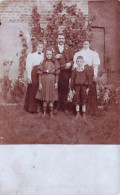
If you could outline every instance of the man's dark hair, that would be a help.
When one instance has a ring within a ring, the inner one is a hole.
[[[56,37],[60,36],[64,36],[65,38],[65,34],[63,33],[58,33],[58,36]]]

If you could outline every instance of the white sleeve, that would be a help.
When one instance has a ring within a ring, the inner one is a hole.
[[[97,78],[98,72],[98,67],[100,64],[100,60],[99,56],[97,52],[94,52],[93,58],[93,62],[94,72],[94,76],[96,76]]]
[[[27,78],[31,80],[31,76],[32,68],[32,62],[31,55],[30,53],[27,57],[26,64]]]

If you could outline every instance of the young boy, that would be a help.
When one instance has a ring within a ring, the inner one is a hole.
[[[87,97],[87,93],[89,89],[89,85],[91,85],[93,80],[94,73],[93,68],[92,66],[87,66],[89,65],[84,66],[84,60],[82,56],[78,56],[76,60],[76,66],[72,73],[71,78],[71,89],[75,91],[75,94],[73,100],[76,107],[76,114],[77,118],[80,114],[79,111],[80,113],[80,106],[82,106],[82,114],[85,119],[86,107]]]

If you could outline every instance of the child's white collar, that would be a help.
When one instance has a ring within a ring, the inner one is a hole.
[[[83,72],[84,70],[84,66],[81,67],[77,66],[76,69],[78,72]]]

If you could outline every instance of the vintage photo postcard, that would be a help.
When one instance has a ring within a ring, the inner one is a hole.
[[[36,177],[34,185],[28,191],[24,186],[31,185],[31,181],[27,183],[27,175],[25,182],[18,184],[24,188],[13,191],[9,189],[1,191],[1,195],[27,195],[74,195],[119,195],[120,191],[118,181],[118,159],[120,139],[120,35],[120,0],[25,0],[0,0],[0,134],[1,162],[2,177],[1,188],[6,178],[3,173],[7,174],[7,170],[11,175],[18,174],[25,170],[19,167],[24,166],[23,158],[27,155],[26,164],[29,160],[28,169],[30,174],[32,159],[36,159],[31,173],[31,178],[34,170],[40,174],[41,168],[34,169],[37,165],[37,162],[42,162],[41,167],[45,165],[43,169],[44,171],[48,165],[43,162],[49,162],[49,157],[51,164],[55,160],[59,168],[59,173],[63,170],[68,175],[68,183],[64,182],[64,174],[61,182],[56,170],[52,172],[58,177],[55,184],[55,176],[52,185],[48,179],[46,172],[45,180],[50,188],[47,192],[46,183],[39,177]],[[20,151],[20,160],[13,171],[13,164],[7,165],[7,156],[11,163],[17,160]],[[79,175],[78,180],[73,178],[74,167],[77,175],[77,166]],[[60,151],[64,150],[64,154],[58,162],[58,155]],[[88,165],[88,171],[84,173],[88,175],[88,181],[84,175],[82,165],[84,170]],[[108,169],[105,179],[103,167],[107,166],[108,161]],[[97,158],[89,164],[89,158],[92,160],[90,153]],[[49,174],[52,175],[51,168],[54,168],[50,163],[48,166]],[[60,183],[59,187],[60,191],[55,188]],[[38,153],[42,158],[35,157]],[[79,181],[81,177],[82,179],[79,188]],[[51,150],[55,156],[51,157]],[[40,178],[40,185],[36,184],[38,178],[38,184]],[[90,171],[90,166],[94,173],[94,178],[92,171]],[[70,161],[70,166],[65,160]],[[98,176],[102,170],[102,176]],[[114,176],[112,181],[110,174]],[[65,166],[61,163],[62,158]],[[73,180],[73,185],[69,182]],[[115,173],[112,172],[115,167]],[[69,157],[73,155],[72,159]],[[87,182],[85,186],[85,179]],[[96,180],[97,183],[93,185]],[[72,164],[74,165],[71,169]]]

